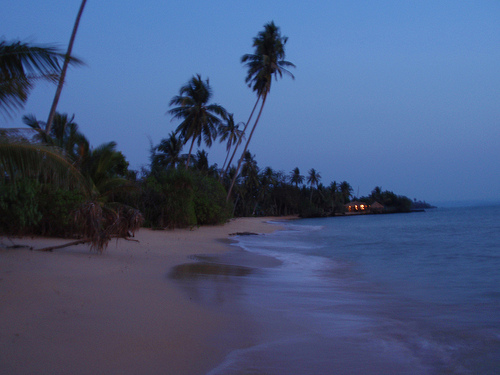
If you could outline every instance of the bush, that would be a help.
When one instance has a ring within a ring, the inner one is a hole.
[[[211,225],[223,223],[229,219],[231,215],[231,211],[229,206],[226,202],[226,192],[221,183],[214,178],[197,174],[194,179],[195,183],[194,190],[194,206],[197,222],[200,225]]]
[[[145,225],[154,228],[175,228],[202,225],[218,224],[226,221],[230,216],[230,210],[225,202],[226,192],[220,183],[215,179],[195,171],[187,171],[183,169],[171,169],[163,172],[150,175],[144,182],[142,190],[141,209],[145,217]]]
[[[25,234],[60,236],[68,236],[75,230],[72,213],[83,200],[82,194],[76,192],[53,187],[47,184],[43,184],[36,180],[25,179],[15,183],[8,183],[0,186],[0,229],[2,233],[18,235]]]
[[[44,186],[39,195],[39,209],[43,217],[34,229],[37,234],[49,236],[61,236],[66,237],[74,233],[76,229],[73,216],[75,209],[83,203],[84,199],[81,193],[73,191],[57,188],[55,189],[48,186]]]
[[[41,184],[35,180],[23,180],[16,183],[8,183],[0,185],[0,230],[2,233],[19,235],[29,233],[32,228],[38,224],[43,217],[39,209],[38,202],[38,196]]]

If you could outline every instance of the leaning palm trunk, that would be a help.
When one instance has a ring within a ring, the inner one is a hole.
[[[259,113],[253,126],[250,134],[246,143],[242,154],[238,163],[238,164],[235,175],[233,177],[227,196],[226,201],[229,201],[233,187],[239,173],[240,168],[246,152],[256,127],[258,123],[264,107],[266,101],[267,95],[268,94],[263,94],[262,97],[262,101]],[[261,97],[259,96],[258,100]]]
[[[195,140],[194,136],[193,138],[188,155],[188,157],[186,163],[186,168],[184,169],[188,170],[190,163],[190,161],[191,157],[194,144]]]
[[[74,26],[63,65],[60,76],[58,85],[51,109],[49,115],[46,127],[45,133],[50,135],[50,131],[55,114],[58,103],[62,90],[68,65],[71,59],[71,54],[76,34],[83,11],[87,0],[82,0],[82,1]]]
[[[236,145],[234,149],[231,157],[228,164],[227,164],[226,168],[222,177],[222,181],[223,180],[230,168],[231,164],[239,146],[241,143],[245,134],[247,128],[252,118],[258,103],[260,99],[260,96],[258,96],[257,100],[248,119],[242,132],[239,140]]]

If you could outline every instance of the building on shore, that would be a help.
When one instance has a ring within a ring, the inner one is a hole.
[[[381,204],[379,202],[375,202],[370,205],[364,202],[354,201],[344,205],[346,214],[362,214],[377,213],[381,213],[385,212],[385,207]]]

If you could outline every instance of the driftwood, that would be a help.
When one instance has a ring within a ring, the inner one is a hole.
[[[39,249],[35,249],[31,248],[33,250],[39,251],[50,252],[56,249],[58,249],[76,245],[88,243],[93,241],[90,239],[82,239],[80,240],[79,240],[60,245],[55,246],[51,246]],[[119,238],[129,241],[137,242],[139,243],[140,241],[126,237],[117,236],[113,236],[114,238],[121,239]]]
[[[238,232],[229,234],[231,236],[243,236],[254,235],[258,235],[258,233],[248,232]]]
[[[67,247],[75,245],[87,243],[92,241],[89,239],[85,240],[79,240],[68,243],[61,245],[47,247],[39,249],[34,249],[37,251],[41,251],[50,252],[56,249],[58,249]]]

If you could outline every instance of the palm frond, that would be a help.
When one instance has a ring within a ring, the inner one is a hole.
[[[91,250],[100,253],[104,252],[110,240],[115,237],[126,238],[132,236],[140,227],[143,222],[143,215],[137,210],[127,206],[119,204],[102,206],[99,202],[93,201],[88,201],[75,211],[75,220],[85,241],[90,243]]]
[[[78,189],[87,194],[91,191],[89,182],[66,158],[58,148],[24,141],[10,139],[4,136],[0,137],[0,179],[14,183],[18,180],[24,178],[35,178],[56,184]]]
[[[59,52],[55,47],[49,46],[36,46],[18,42],[12,42],[0,41],[0,108],[4,113],[9,114],[13,111],[23,107],[34,84],[39,80],[46,80],[54,83],[58,80],[61,69],[60,63],[65,59],[65,55]],[[78,65],[83,64],[81,60],[72,57],[68,61],[74,65]]]

